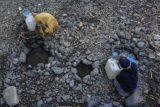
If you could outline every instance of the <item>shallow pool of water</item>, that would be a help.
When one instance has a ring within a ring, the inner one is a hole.
[[[30,53],[27,57],[26,64],[29,65],[33,66],[34,67],[38,65],[36,64],[43,63],[48,63],[48,57],[52,56],[48,53],[48,52],[41,48],[37,48],[39,49],[32,49]]]
[[[93,70],[92,65],[86,65],[81,62],[76,66],[78,67],[76,67],[78,71],[77,75],[82,78],[86,76],[86,75],[90,75],[90,72]]]

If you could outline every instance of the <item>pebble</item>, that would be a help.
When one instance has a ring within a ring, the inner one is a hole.
[[[35,94],[36,93],[35,90],[32,89],[30,92],[31,94]]]
[[[154,60],[155,58],[156,57],[152,54],[149,54],[148,59],[150,60]]]
[[[143,42],[138,42],[137,44],[138,48],[142,49],[143,47],[144,49],[144,44],[146,43]]]
[[[37,107],[42,107],[43,103],[42,99],[41,101],[40,99],[37,103]]]
[[[113,105],[117,107],[119,107],[117,106],[121,104],[120,103],[115,101],[113,101]]]
[[[71,46],[70,45],[70,42],[64,42],[64,46],[67,47]]]
[[[46,99],[47,103],[51,103],[52,99],[51,97]]]

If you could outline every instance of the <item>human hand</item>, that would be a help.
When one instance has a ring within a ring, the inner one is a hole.
[[[123,58],[127,58],[127,56],[123,54],[121,54],[120,57]]]

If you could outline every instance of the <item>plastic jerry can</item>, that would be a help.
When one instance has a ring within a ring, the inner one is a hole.
[[[109,79],[115,79],[115,78],[118,74],[120,71],[120,69],[116,62],[116,60],[112,58],[108,59],[108,60],[105,66],[105,70],[107,75]]]
[[[26,21],[27,26],[29,30],[30,31],[34,31],[36,27],[36,22],[35,22],[33,17],[30,13],[30,15],[28,15],[25,21]]]

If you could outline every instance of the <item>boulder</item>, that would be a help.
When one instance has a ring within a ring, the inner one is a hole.
[[[63,73],[63,69],[62,69],[58,67],[53,67],[51,68],[54,72],[54,73],[58,75],[59,74]]]
[[[128,107],[134,107],[138,105],[139,103],[143,101],[143,96],[141,96],[142,92],[139,88],[134,92],[134,93],[125,100],[125,105]]]
[[[88,97],[86,101],[85,102],[87,107],[99,107],[100,106],[101,98],[98,96],[91,96],[93,97]]]
[[[96,68],[92,71],[91,71],[90,75],[93,76],[95,76],[99,74],[99,70]]]
[[[16,87],[12,86],[10,86],[6,88],[3,92],[4,99],[6,103],[12,106],[14,106],[18,104],[19,102],[19,97],[18,96]]]

